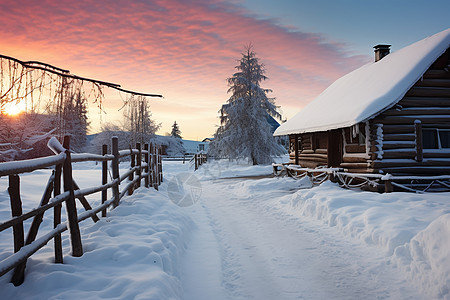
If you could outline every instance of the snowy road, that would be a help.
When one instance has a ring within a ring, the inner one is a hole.
[[[182,281],[185,299],[366,299],[420,299],[416,292],[398,271],[390,266],[378,249],[370,247],[353,239],[345,238],[336,230],[319,223],[303,220],[276,210],[270,203],[271,199],[292,193],[285,189],[257,192],[262,187],[256,180],[234,179],[201,181],[203,192],[200,201],[187,209],[197,225],[183,261]],[[271,185],[276,184],[273,179],[261,179]]]

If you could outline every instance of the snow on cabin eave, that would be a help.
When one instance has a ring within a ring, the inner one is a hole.
[[[315,99],[290,120],[280,126],[274,134],[274,136],[298,134],[329,130],[347,127],[372,119],[396,105],[424,74],[437,59],[449,49],[450,39],[450,28],[436,34],[423,39],[388,55],[380,61],[366,64],[338,79]],[[383,83],[389,83],[385,76],[386,72],[392,68],[401,70],[394,74],[392,85],[381,90],[373,89],[374,95],[362,88],[355,94],[347,90],[356,82],[363,77],[364,84],[373,83],[373,74],[378,74],[378,87],[384,87]],[[341,119],[328,113],[321,117],[324,107],[328,107],[328,110],[333,110],[333,103],[339,102],[341,108],[364,99],[363,104],[352,111],[345,112]],[[348,103],[341,103],[340,99],[350,99],[354,102]],[[308,127],[309,124],[317,125]],[[356,121],[346,121],[352,119]]]

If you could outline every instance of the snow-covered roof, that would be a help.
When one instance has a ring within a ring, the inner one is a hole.
[[[277,129],[273,135],[284,135],[310,132],[323,131],[351,126],[371,118],[400,101],[406,93],[421,77],[436,59],[446,51],[450,44],[450,28],[389,54],[377,62],[371,62],[351,72],[337,80],[296,115]]]

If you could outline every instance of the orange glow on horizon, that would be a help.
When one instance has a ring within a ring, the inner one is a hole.
[[[8,103],[3,107],[2,112],[3,113],[10,116],[17,116],[25,111],[26,107],[25,103],[21,101],[19,102],[14,102]]]

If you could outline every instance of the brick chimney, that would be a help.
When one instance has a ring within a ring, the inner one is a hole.
[[[392,45],[381,44],[377,44],[379,45],[374,46],[375,58],[375,62],[379,61],[380,60],[384,57],[390,53],[390,46]]]

